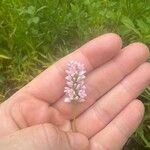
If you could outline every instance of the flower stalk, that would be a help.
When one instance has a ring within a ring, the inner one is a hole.
[[[77,131],[76,128],[75,119],[76,121],[76,108],[78,104],[85,101],[85,97],[87,96],[86,92],[85,79],[85,75],[86,71],[84,65],[76,61],[70,61],[68,64],[68,69],[67,67],[66,73],[67,75],[65,79],[66,79],[66,85],[64,91],[66,96],[64,101],[68,103],[72,103],[73,107],[72,112],[73,115],[72,128],[73,131]]]

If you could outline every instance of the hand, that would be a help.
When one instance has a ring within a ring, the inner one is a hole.
[[[12,96],[0,106],[0,149],[3,150],[69,150],[109,150],[119,150],[125,143],[129,137],[135,130],[137,128],[143,117],[144,109],[143,103],[135,98],[138,96],[150,82],[150,64],[145,62],[149,54],[148,48],[143,43],[133,43],[122,49],[121,50],[122,44],[120,37],[116,34],[110,33],[99,37],[91,41],[72,53],[61,59],[38,76],[32,81]],[[70,121],[71,123],[71,104],[65,103],[64,102],[63,92],[65,83],[65,73],[64,71],[69,60],[76,60],[85,64],[87,72],[86,87],[87,85],[87,98],[86,102],[79,104],[76,113],[77,117],[76,122],[78,133],[71,132]]]

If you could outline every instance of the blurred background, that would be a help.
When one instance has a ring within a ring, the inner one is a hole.
[[[2,102],[19,89],[52,63],[83,44],[89,40],[97,36],[107,32],[116,32],[122,37],[124,46],[135,41],[140,41],[150,46],[150,0],[73,0],[0,0],[0,101]],[[146,109],[145,117],[142,124],[133,136],[129,140],[123,150],[150,150],[150,86],[141,95],[139,98],[144,102]]]

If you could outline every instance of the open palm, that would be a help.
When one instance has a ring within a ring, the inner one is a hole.
[[[143,103],[136,99],[138,96],[150,82],[150,64],[145,62],[149,54],[148,48],[143,43],[133,43],[122,49],[122,43],[120,38],[117,34],[110,33],[99,37],[91,41],[72,53],[61,59],[38,76],[32,81],[12,96],[0,106],[0,149],[4,148],[6,150],[23,150],[27,149],[34,150],[65,149],[87,149],[87,145],[92,150],[119,150],[138,126],[142,119],[144,111]],[[67,64],[70,60],[76,60],[86,65],[85,66],[87,71],[86,85],[87,89],[87,98],[85,102],[78,105],[76,112],[76,125],[79,133],[72,133],[70,124],[72,117],[72,105],[69,103],[64,103],[64,94],[63,92],[65,84],[65,71]],[[67,140],[72,137],[71,141]]]

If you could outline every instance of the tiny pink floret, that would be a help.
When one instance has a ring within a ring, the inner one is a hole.
[[[76,61],[70,61],[68,64],[68,69],[67,67],[66,73],[67,75],[65,79],[66,79],[66,86],[64,90],[66,97],[64,101],[67,102],[77,101],[78,102],[83,102],[85,101],[85,97],[87,96],[86,92],[85,79],[85,74],[86,72],[84,64],[82,64]]]

